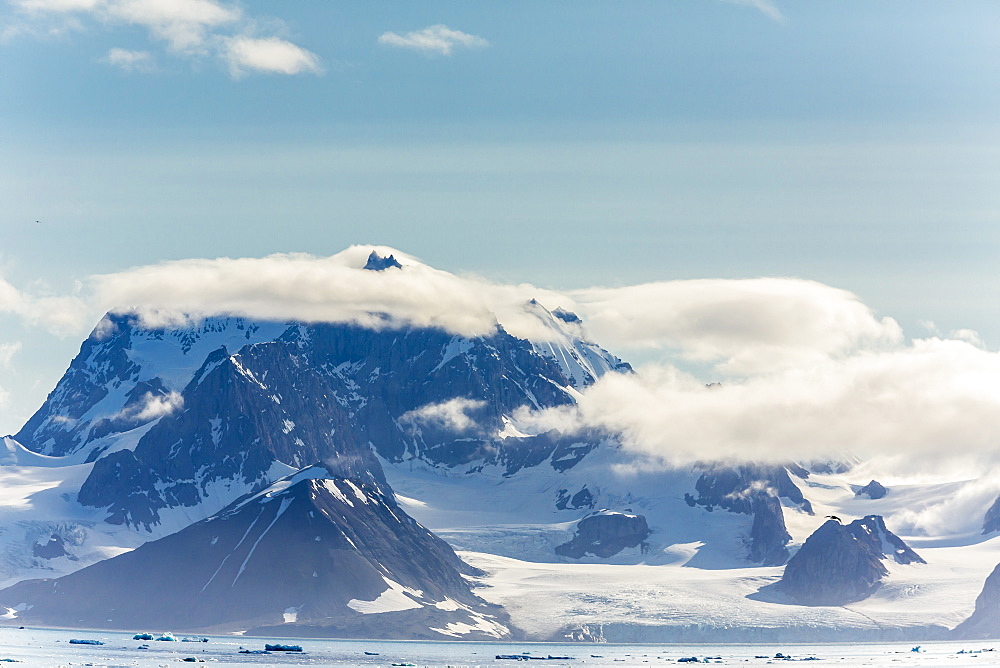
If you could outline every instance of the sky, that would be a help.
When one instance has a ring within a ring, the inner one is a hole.
[[[837,2],[686,0],[603,2],[227,2],[220,0],[0,0],[0,433],[13,433],[38,408],[105,309],[163,301],[194,310],[234,292],[184,288],[201,265],[233,281],[244,275],[216,258],[260,258],[303,252],[316,263],[355,245],[383,244],[504,296],[547,292],[591,317],[593,337],[627,359],[655,364],[644,396],[657,403],[684,389],[675,369],[697,370],[699,380],[732,379],[732,405],[801,388],[801,372],[841,392],[823,410],[848,410],[852,388],[871,387],[871,359],[887,374],[899,373],[898,410],[928,402],[935,387],[955,387],[955,411],[982,389],[971,424],[992,435],[994,353],[1000,346],[1000,224],[1000,5],[990,2]],[[838,432],[843,441],[857,440],[860,422]],[[762,360],[776,360],[773,374],[763,375]]]

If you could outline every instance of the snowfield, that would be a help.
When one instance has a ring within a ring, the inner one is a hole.
[[[514,624],[532,640],[549,641],[583,638],[622,642],[732,642],[918,638],[939,637],[969,616],[985,579],[1000,560],[1000,535],[980,536],[982,515],[968,517],[949,532],[930,536],[898,533],[928,564],[899,565],[886,560],[890,575],[872,597],[843,607],[798,606],[773,588],[784,567],[758,567],[745,560],[746,544],[739,538],[750,530],[750,516],[690,507],[683,501],[683,490],[693,490],[697,472],[623,469],[615,450],[594,451],[574,468],[556,476],[542,467],[521,470],[513,476],[466,475],[418,466],[384,464],[398,501],[410,515],[451,543],[466,561],[484,571],[477,594],[508,609]],[[882,514],[890,529],[905,528],[916,512],[950,504],[972,481],[891,486],[889,495],[878,501],[854,495],[857,488],[867,483],[849,472],[838,475],[812,475],[794,480],[814,506],[812,516],[786,501],[783,509],[794,551],[830,514],[849,520],[867,514]],[[557,489],[574,489],[594,478],[603,481],[599,488],[592,485],[597,507],[645,514],[652,532],[644,549],[630,549],[606,560],[590,556],[578,561],[557,556],[553,547],[571,539],[575,522],[591,510],[552,510]]]

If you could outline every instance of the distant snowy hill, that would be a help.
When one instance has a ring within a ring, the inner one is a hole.
[[[974,480],[924,485],[895,484],[892,473],[835,463],[706,462],[694,467],[647,466],[622,447],[615,433],[540,431],[518,417],[524,409],[572,407],[586,389],[608,374],[632,374],[633,368],[589,339],[577,315],[532,300],[522,305],[538,336],[530,340],[513,336],[500,325],[483,336],[462,336],[433,326],[255,321],[219,316],[174,329],[148,326],[134,313],[109,314],[99,323],[42,407],[0,450],[0,585],[7,622],[120,627],[135,619],[176,628],[262,629],[280,635],[384,636],[405,637],[503,637],[637,640],[786,638],[882,638],[942,634],[969,616],[983,580],[1000,558],[1000,537],[980,517],[932,535],[906,535],[913,512],[962,492]],[[886,562],[880,588],[848,608],[803,606],[774,588],[785,564],[828,515],[852,519],[877,514],[929,563],[920,567]],[[142,605],[165,580],[147,575],[181,557],[191,566],[167,599]],[[375,252],[355,270],[405,278],[409,265]],[[108,593],[104,607],[87,605],[116,573],[131,572],[136,586]],[[874,477],[887,481],[888,494],[872,493]],[[184,606],[197,606],[199,614],[183,618]]]

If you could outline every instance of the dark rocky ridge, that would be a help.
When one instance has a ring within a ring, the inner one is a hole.
[[[954,629],[952,635],[957,639],[993,639],[1000,638],[1000,564],[998,564],[987,578],[981,592],[976,600],[974,611],[971,616]]]
[[[736,467],[720,465],[709,467],[698,479],[695,486],[698,498],[686,493],[685,498],[689,506],[701,505],[711,512],[717,506],[731,512],[752,515],[754,519],[749,536],[748,558],[752,561],[764,565],[782,565],[788,558],[787,544],[792,539],[786,528],[780,498],[786,498],[796,504],[805,512],[812,514],[812,506],[791,478],[787,467],[755,464],[746,464]],[[808,477],[808,471],[795,466],[796,473],[802,477]]]
[[[391,254],[386,257],[381,256],[377,252],[373,250],[368,257],[365,265],[362,269],[374,271],[383,271],[390,268],[402,268],[402,266]]]
[[[982,534],[985,535],[996,531],[1000,531],[1000,497],[999,495],[992,505],[987,511],[984,517],[983,529]]]
[[[886,528],[883,519],[876,515],[870,515],[846,525],[834,519],[830,519],[818,528],[787,563],[779,585],[781,589],[801,604],[814,605],[841,605],[866,598],[874,592],[888,572],[882,561],[890,556],[899,564],[925,563],[923,559]]]
[[[82,505],[109,508],[108,522],[147,527],[158,523],[161,509],[180,506],[193,507],[209,499],[217,510],[234,499],[221,496],[211,500],[212,486],[232,481],[236,490],[260,488],[270,483],[269,472],[276,461],[298,468],[312,461],[324,461],[336,474],[375,484],[385,482],[381,467],[367,443],[358,441],[350,425],[347,411],[334,400],[322,376],[295,359],[295,347],[277,342],[251,345],[231,356],[224,348],[211,353],[183,393],[184,410],[161,418],[132,451],[121,450],[99,459],[78,494]]]
[[[0,592],[0,602],[20,610],[17,623],[96,628],[164,628],[225,631],[259,629],[284,636],[307,635],[450,639],[449,623],[480,628],[458,638],[497,638],[507,635],[505,613],[475,596],[461,574],[477,572],[460,560],[449,546],[407,516],[391,497],[370,483],[328,476],[322,467],[312,467],[285,479],[258,494],[245,497],[218,514],[164,538],[58,579],[25,581]]]
[[[588,554],[603,558],[610,558],[625,549],[642,545],[650,533],[645,516],[602,510],[587,516],[579,521],[576,526],[576,534],[569,542],[559,545],[555,549],[556,554],[579,560]]]

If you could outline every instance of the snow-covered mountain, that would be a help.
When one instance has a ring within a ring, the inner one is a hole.
[[[487,335],[464,336],[431,326],[253,321],[235,317],[207,318],[185,328],[150,327],[135,313],[110,314],[101,321],[39,411],[0,450],[0,584],[47,577],[48,585],[23,582],[0,593],[10,621],[118,626],[145,613],[134,606],[144,589],[117,592],[111,609],[88,613],[83,602],[115,572],[148,570],[180,553],[191,555],[192,574],[177,585],[174,597],[144,611],[174,628],[268,629],[275,634],[385,635],[386,620],[404,637],[498,637],[508,633],[538,640],[570,637],[633,640],[730,639],[882,638],[941,634],[968,616],[983,580],[1000,558],[1000,539],[984,529],[983,518],[930,535],[907,535],[913,513],[959,493],[972,481],[932,485],[866,485],[874,476],[892,484],[892,471],[870,471],[861,464],[716,462],[681,468],[647,467],[623,448],[614,434],[541,432],[519,420],[520,409],[570,406],[605,374],[633,373],[630,366],[589,339],[579,317],[532,300],[522,306],[541,334],[533,340],[515,337],[499,325]],[[879,515],[929,562],[921,567],[886,562],[877,591],[847,608],[804,606],[774,588],[785,563],[830,514],[846,518]],[[325,583],[329,606],[300,593],[297,577],[306,572]],[[407,272],[407,265],[374,252],[360,271]],[[171,616],[193,601],[206,613],[189,624]],[[275,585],[258,585],[267,554]],[[477,595],[504,610],[483,603],[468,590],[467,578],[478,581]],[[227,576],[209,585],[202,575],[215,569]],[[334,554],[310,542],[341,545]]]

